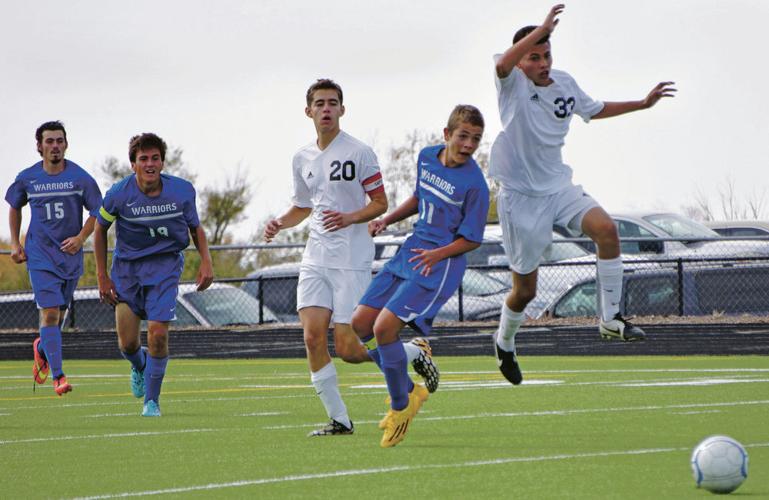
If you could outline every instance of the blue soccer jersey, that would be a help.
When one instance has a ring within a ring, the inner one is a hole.
[[[466,257],[461,255],[446,259],[434,266],[430,275],[425,277],[412,270],[415,264],[407,261],[415,254],[410,250],[416,248],[430,249],[448,245],[460,236],[471,242],[482,242],[489,205],[489,190],[481,170],[472,158],[465,163],[455,167],[447,167],[440,162],[438,156],[445,146],[440,145],[425,148],[419,153],[415,194],[418,200],[419,219],[414,226],[414,232],[406,241],[399,252],[386,266],[387,270],[402,278],[414,280],[426,288],[435,289],[446,279],[445,272],[463,274],[466,266]]]
[[[70,160],[65,160],[65,169],[57,175],[50,175],[44,170],[42,161],[22,171],[7,191],[5,199],[13,208],[20,209],[29,202],[31,214],[31,218],[25,241],[25,249],[28,269],[49,271],[63,279],[77,279],[83,274],[83,258],[82,249],[73,255],[63,252],[60,248],[63,241],[78,234],[83,227],[83,207],[87,209],[90,215],[96,216],[102,203],[101,193],[95,180],[82,168]]]
[[[106,194],[97,218],[97,223],[107,227],[116,221],[116,245],[113,258],[132,262],[148,256],[181,252],[190,244],[189,230],[200,225],[196,207],[196,193],[192,184],[186,180],[161,173],[162,189],[160,195],[153,197],[147,196],[140,190],[134,175],[130,175],[113,185]]]

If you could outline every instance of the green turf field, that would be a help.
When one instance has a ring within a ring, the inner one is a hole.
[[[403,442],[391,450],[378,447],[381,434],[376,425],[385,410],[383,378],[371,363],[355,366],[337,362],[343,394],[357,429],[354,436],[307,438],[305,434],[326,421],[324,411],[310,384],[304,360],[171,360],[161,399],[162,418],[140,418],[141,402],[131,397],[127,361],[64,361],[74,391],[61,398],[54,396],[50,382],[33,394],[29,362],[0,362],[0,498],[55,498],[159,495],[176,498],[258,497],[263,498],[623,498],[684,499],[710,497],[710,493],[695,488],[689,465],[690,452],[700,439],[712,434],[728,434],[745,444],[751,460],[748,480],[734,494],[769,499],[769,357],[738,357],[523,357],[525,384],[514,388],[502,380],[492,357],[437,358],[442,372],[441,387],[426,403]]]

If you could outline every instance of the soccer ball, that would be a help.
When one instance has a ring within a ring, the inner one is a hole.
[[[691,459],[692,470],[697,486],[714,493],[729,493],[737,489],[747,477],[748,469],[748,456],[746,451],[740,443],[727,436],[717,435],[706,438],[695,447]]]

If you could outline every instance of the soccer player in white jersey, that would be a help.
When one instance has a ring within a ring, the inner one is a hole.
[[[589,236],[597,245],[597,270],[601,296],[601,315],[599,331],[602,338],[630,341],[644,339],[644,332],[624,319],[619,312],[623,270],[618,233],[614,222],[595,200],[584,192],[581,186],[572,184],[572,169],[562,161],[561,150],[574,113],[587,122],[592,119],[606,118],[652,107],[662,98],[674,96],[673,82],[660,82],[643,100],[618,102],[597,102],[582,91],[569,74],[552,68],[552,57],[549,37],[558,23],[565,5],[559,4],[551,8],[542,25],[524,27],[515,34],[512,46],[503,53],[495,56],[496,82],[499,109],[503,128],[492,145],[489,175],[501,184],[497,202],[499,218],[503,231],[503,243],[512,268],[513,287],[503,306],[495,344],[500,370],[511,384],[521,384],[522,376],[516,355],[515,335],[524,318],[523,310],[536,294],[537,272],[541,257],[552,241],[552,226],[558,224]]]
[[[306,94],[306,115],[313,120],[318,139],[296,152],[293,161],[294,194],[291,207],[281,216],[268,222],[264,231],[264,239],[269,243],[281,229],[294,227],[310,216],[310,232],[301,264],[297,294],[297,308],[302,326],[312,382],[331,421],[322,428],[311,432],[308,436],[323,436],[353,434],[354,427],[339,391],[336,370],[329,353],[327,335],[330,324],[334,323],[334,342],[336,354],[346,362],[357,363],[373,360],[350,326],[353,310],[370,282],[374,245],[365,223],[384,213],[389,207],[376,155],[371,148],[341,130],[338,122],[345,112],[342,88],[333,80],[321,79],[310,86]],[[428,343],[424,340],[410,343],[406,346],[412,366],[436,389],[438,377]]]

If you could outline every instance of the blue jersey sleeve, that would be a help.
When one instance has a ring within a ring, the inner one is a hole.
[[[113,185],[107,192],[104,197],[96,215],[96,222],[105,227],[110,227],[117,218],[118,212],[118,200],[120,192],[120,186],[124,183],[120,182]]]
[[[90,175],[87,175],[84,182],[84,189],[83,198],[85,208],[87,209],[90,216],[98,217],[99,212],[102,205],[102,195],[97,183]]]
[[[27,197],[27,193],[23,181],[19,175],[7,190],[5,198],[12,208],[19,209],[26,205],[28,200]]]
[[[193,186],[190,184],[190,188],[189,192],[185,197],[183,209],[184,217],[189,228],[197,228],[200,224],[199,218],[196,207],[196,192]]]
[[[469,241],[481,243],[483,240],[483,235],[486,223],[489,207],[489,192],[488,187],[484,179],[480,179],[472,189],[468,190],[462,208],[463,218],[457,231],[456,234],[463,237]]]

